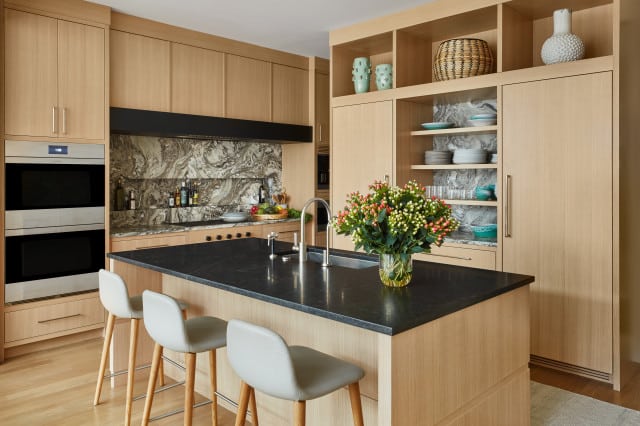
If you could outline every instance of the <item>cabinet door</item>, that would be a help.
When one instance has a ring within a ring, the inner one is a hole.
[[[223,116],[223,92],[224,88],[223,71],[223,63],[224,57],[223,53],[176,43],[171,43],[172,50],[171,65],[171,93],[171,112],[211,116]]]
[[[57,20],[55,19],[9,9],[5,9],[5,133],[12,135],[21,135],[51,137],[56,137],[57,127],[54,109],[57,105],[57,86],[58,82],[57,69]]]
[[[265,121],[271,121],[271,64],[264,61],[227,54],[226,59],[226,91],[225,95],[226,105],[226,116],[232,118]]]
[[[60,20],[58,24],[58,51],[59,87],[60,129],[59,136],[67,138],[91,139],[100,140],[105,139],[105,39],[105,29]]]
[[[170,42],[120,31],[110,30],[110,106],[118,107],[162,111],[170,111]]]
[[[383,181],[387,175],[390,179],[393,169],[393,109],[391,101],[380,102],[333,108],[331,159],[331,189],[332,211],[333,215],[344,208],[347,194],[357,190],[363,193],[368,192],[368,186],[376,180]],[[333,247],[343,249],[354,250],[350,237],[339,236],[334,234]]]
[[[273,98],[273,114],[272,119],[274,122],[305,125],[309,125],[309,82],[308,71],[292,67],[277,64],[273,64],[273,90],[272,94]]]
[[[509,186],[505,209],[505,236],[503,240],[503,267],[505,271],[534,275],[535,282],[531,287],[531,351],[534,355],[608,373],[612,371],[612,103],[612,76],[610,72],[505,86],[503,92],[503,161],[505,184]]]
[[[329,76],[325,74],[316,73],[315,80],[315,134],[316,146],[319,148],[325,147],[328,149],[330,142],[331,131],[330,133],[329,113],[330,109],[329,100]]]

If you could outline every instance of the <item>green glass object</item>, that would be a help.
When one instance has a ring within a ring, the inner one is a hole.
[[[412,259],[411,254],[401,253],[395,253],[393,254],[380,254],[379,275],[383,284],[390,287],[404,287],[410,283],[412,276]]]

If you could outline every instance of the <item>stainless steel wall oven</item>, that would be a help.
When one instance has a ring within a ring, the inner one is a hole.
[[[105,232],[105,178],[104,145],[92,144],[5,141],[5,303],[10,303],[94,289],[98,288],[97,271],[104,266]]]

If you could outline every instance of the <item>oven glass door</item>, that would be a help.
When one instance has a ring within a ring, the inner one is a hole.
[[[49,233],[30,235],[8,236],[5,240],[6,285],[9,286],[24,282],[97,272],[105,264],[105,240],[104,229],[94,230],[58,233]],[[55,292],[51,294],[63,294]]]
[[[7,163],[5,180],[6,210],[26,210],[104,206],[105,190],[104,186],[105,172],[105,165],[83,164],[43,164]]]

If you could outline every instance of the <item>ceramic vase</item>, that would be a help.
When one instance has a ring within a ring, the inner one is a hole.
[[[375,67],[376,82],[377,90],[384,90],[392,88],[392,64],[380,64]]]
[[[353,64],[352,74],[352,78],[354,85],[355,93],[363,93],[368,92],[370,83],[371,66],[369,58],[365,57],[359,57],[354,59]]]
[[[392,254],[379,254],[379,276],[383,285],[390,287],[404,287],[410,283],[412,276],[412,259],[411,254],[401,253],[396,253]]]
[[[546,64],[551,64],[578,60],[584,58],[585,50],[584,44],[580,38],[571,32],[571,11],[568,9],[560,9],[555,11],[553,15],[554,29],[554,34],[545,41],[542,47],[541,54],[542,61]]]

